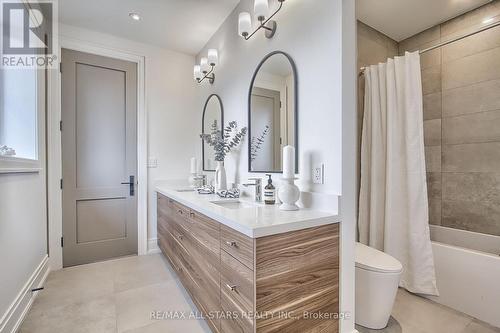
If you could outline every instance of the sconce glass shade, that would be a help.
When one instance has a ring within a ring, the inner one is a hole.
[[[202,78],[201,67],[199,65],[195,65],[194,68],[194,78],[198,80]]]
[[[254,13],[258,20],[262,21],[267,17],[269,16],[269,5],[268,0],[255,0],[254,5]]]
[[[252,28],[251,17],[250,13],[246,12],[243,12],[239,14],[239,22],[238,26],[239,30],[239,35],[245,37],[249,35]]]
[[[210,65],[211,66],[216,66],[218,63],[218,51],[215,49],[209,49],[208,52],[208,62]]]
[[[206,57],[202,57],[200,61],[200,63],[201,71],[206,74],[210,69],[208,62],[208,59]]]

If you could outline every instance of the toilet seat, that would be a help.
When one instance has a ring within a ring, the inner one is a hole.
[[[355,251],[355,264],[356,268],[358,268],[370,271],[382,273],[400,273],[402,270],[402,264],[398,260],[387,254],[383,252],[358,242],[357,241]]]

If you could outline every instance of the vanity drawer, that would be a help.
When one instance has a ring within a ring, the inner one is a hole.
[[[210,325],[218,331],[220,326],[220,320],[217,318],[210,318],[210,314],[221,311],[220,302],[220,285],[219,258],[212,255],[207,255],[197,242],[188,234],[179,234],[176,230],[177,237],[175,237],[176,248],[181,268],[181,280],[191,296],[200,311],[202,311]]]
[[[220,245],[221,249],[228,253],[252,270],[254,265],[254,243],[253,239],[242,234],[224,225],[221,225]]]
[[[157,199],[157,215],[167,217],[171,215],[171,204],[168,202],[172,200],[158,192]]]
[[[253,271],[225,252],[221,252],[221,298],[226,305],[230,307],[235,311],[241,311],[248,312],[253,311],[254,306],[254,286],[253,288],[254,275]]]
[[[208,217],[193,210],[190,210],[189,215],[189,227],[193,237],[208,251],[219,257],[220,251],[220,223],[213,220]]]

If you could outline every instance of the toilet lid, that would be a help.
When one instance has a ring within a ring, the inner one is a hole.
[[[356,267],[372,271],[379,272],[396,273],[402,271],[402,264],[398,260],[391,256],[383,252],[365,245],[358,242],[356,243],[355,258],[355,265]]]

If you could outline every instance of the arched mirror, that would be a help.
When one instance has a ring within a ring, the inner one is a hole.
[[[289,55],[280,51],[276,51],[267,55],[259,64],[253,76],[250,87],[248,100],[249,108],[248,114],[249,140],[249,164],[248,171],[253,172],[282,172],[282,148],[288,145],[294,146],[296,153],[295,160],[296,172],[298,172],[298,136],[297,123],[298,119],[297,112],[298,103],[296,66]]]
[[[221,98],[215,94],[210,95],[205,103],[203,112],[202,121],[202,134],[210,134],[216,131],[220,131],[222,134],[223,123],[224,119],[223,114],[223,107]],[[210,146],[202,139],[202,155],[203,171],[215,171],[216,166],[215,157],[215,153],[214,148]]]

